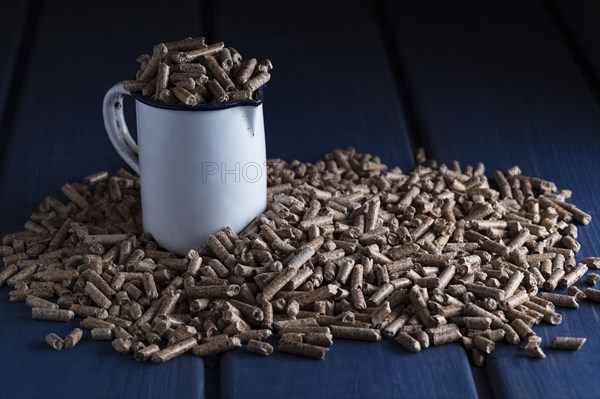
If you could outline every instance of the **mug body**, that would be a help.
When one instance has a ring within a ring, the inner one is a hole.
[[[262,105],[240,105],[225,109],[201,110],[168,109],[149,105],[136,100],[139,163],[141,182],[141,196],[144,231],[151,233],[159,245],[182,256],[206,240],[208,236],[227,226],[238,232],[267,207],[266,149]]]

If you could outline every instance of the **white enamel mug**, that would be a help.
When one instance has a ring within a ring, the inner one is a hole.
[[[205,241],[208,236],[227,226],[239,232],[267,206],[266,154],[262,99],[220,105],[184,106],[169,106],[152,101],[124,89],[122,83],[118,83],[109,90],[104,98],[103,113],[106,130],[113,145],[121,156],[141,178],[141,199],[144,231],[151,233],[160,246],[182,256]],[[123,114],[123,95],[131,95],[135,98],[137,126],[137,144],[129,133]]]

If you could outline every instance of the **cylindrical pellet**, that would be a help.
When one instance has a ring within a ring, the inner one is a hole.
[[[196,356],[202,357],[214,354],[216,354],[235,349],[236,348],[241,347],[241,343],[240,339],[236,337],[221,339],[206,343],[196,346],[193,350],[193,354]]]
[[[85,286],[84,292],[89,296],[92,301],[102,308],[107,309],[113,304],[92,282],[88,281]]]
[[[519,319],[516,319],[512,321],[511,326],[517,332],[521,339],[525,340],[527,338],[535,334],[533,331],[523,320]]]
[[[154,278],[152,274],[148,272],[144,272],[146,273],[143,273],[142,279],[144,290],[148,299],[152,300],[158,298],[159,296]]]
[[[332,335],[337,338],[349,339],[353,340],[376,341],[381,340],[381,335],[379,331],[374,329],[368,328],[364,328],[347,326],[331,325],[330,327]]]
[[[514,272],[506,283],[504,287],[505,298],[509,298],[515,293],[517,289],[520,285],[524,278],[524,274],[518,270]]]
[[[0,272],[0,287],[2,287],[10,278],[16,274],[19,270],[18,266],[15,264],[11,264],[7,266],[1,271]]]
[[[49,346],[58,351],[62,350],[64,346],[64,342],[62,338],[56,334],[54,333],[50,333],[45,337],[45,341]]]
[[[220,285],[218,286],[197,286],[189,288],[183,290],[183,295],[190,298],[226,298],[233,297],[239,294],[240,290],[240,285]]]
[[[112,340],[113,338],[113,329],[109,328],[95,328],[91,330],[92,339],[97,340]]]
[[[584,294],[585,294],[587,300],[590,300],[596,302],[600,302],[600,290],[592,288],[587,288],[584,290]]]
[[[78,344],[81,339],[83,335],[83,331],[79,328],[75,328],[65,337],[64,342],[64,349],[68,349],[72,348]]]
[[[160,351],[160,350],[159,346],[155,344],[151,344],[140,350],[135,353],[134,356],[135,360],[140,361],[145,361],[152,358],[152,356],[156,353]]]
[[[491,340],[480,335],[476,335],[473,340],[473,343],[476,348],[484,353],[489,354],[495,349],[495,342]]]
[[[266,342],[259,341],[255,340],[250,340],[247,345],[247,347],[248,351],[259,354],[265,356],[270,356],[273,352],[273,346]]]
[[[57,321],[68,322],[72,320],[75,316],[72,310],[45,308],[32,308],[32,318],[35,320],[40,320]]]
[[[570,337],[556,336],[553,341],[551,347],[555,349],[572,350],[579,350],[583,345],[586,341],[586,338]]]
[[[529,346],[525,348],[526,353],[531,357],[537,359],[544,359],[546,356],[544,352],[542,350],[540,346],[534,345],[533,346]]]
[[[28,307],[35,308],[46,308],[57,309],[59,308],[58,304],[53,303],[44,299],[32,295],[28,295],[26,299],[26,303]]]
[[[488,317],[464,317],[465,326],[469,329],[474,329],[483,330],[488,329],[491,327],[492,319]]]
[[[180,341],[157,352],[153,354],[151,358],[153,363],[163,363],[172,359],[196,347],[197,347],[197,341],[195,337],[191,337],[184,340]]]
[[[111,345],[117,352],[122,354],[126,354],[130,352],[132,347],[132,341],[128,340],[125,340],[121,338],[116,338],[118,339],[113,340]]]
[[[303,335],[303,342],[310,344],[322,346],[329,346],[333,344],[333,335],[329,333],[307,333]]]
[[[442,330],[438,332],[429,335],[434,346],[438,346],[459,341],[463,338],[458,328],[449,328],[451,329]]]
[[[418,352],[421,350],[421,346],[418,340],[417,340],[406,333],[401,331],[398,334],[395,338],[395,341],[399,343],[401,345],[407,350],[414,353]]]
[[[575,308],[575,309],[579,308],[579,304],[574,296],[566,295],[551,293],[542,293],[540,296],[541,298],[551,302],[556,306],[570,308]]]
[[[272,336],[271,330],[265,329],[261,329],[259,330],[252,330],[238,334],[235,337],[239,338],[242,343],[250,342],[248,341],[252,340],[261,341],[268,338]]]
[[[320,346],[298,342],[286,340],[282,340],[279,344],[278,349],[283,352],[311,358],[319,360],[323,360],[328,349]]]

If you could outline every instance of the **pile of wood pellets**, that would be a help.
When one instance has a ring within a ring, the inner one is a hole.
[[[322,360],[335,339],[377,341],[386,336],[411,352],[454,342],[462,343],[479,367],[500,342],[517,345],[534,358],[545,358],[542,341],[531,327],[542,322],[556,325],[562,322],[556,307],[577,308],[582,300],[600,301],[600,290],[592,288],[600,276],[587,270],[600,268],[600,257],[589,257],[577,263],[574,257],[580,248],[575,223],[588,224],[592,217],[567,201],[571,193],[546,180],[522,175],[519,167],[494,172],[492,182],[486,177],[483,163],[462,168],[457,161],[442,166],[418,152],[416,168],[408,173],[384,165],[377,156],[357,153],[352,148],[333,151],[315,163],[268,161],[268,208],[239,233],[225,227],[182,258],[160,249],[150,235],[141,232],[139,177],[121,169],[113,177],[103,170],[62,188],[68,202],[47,196],[21,231],[6,235],[0,248],[6,267],[0,273],[0,284],[11,286],[10,301],[27,301],[34,319],[68,321],[80,316],[80,328],[91,330],[91,339],[111,341],[116,352],[134,354],[136,360],[162,363],[189,351],[200,357],[244,346],[245,350],[267,356],[273,354],[274,333],[280,338],[276,350]],[[70,348],[82,338],[78,328],[64,339],[51,333],[46,340],[55,349]],[[547,347],[576,350],[582,346],[586,338],[557,336]],[[582,277],[590,287],[582,291],[575,285]],[[567,290],[565,294],[547,292],[557,289]]]
[[[270,72],[273,67],[269,60],[257,61],[254,57],[243,61],[239,52],[231,47],[225,47],[223,41],[206,46],[204,37],[194,38],[189,37],[181,40],[154,45],[153,54],[143,54],[136,59],[141,64],[134,80],[124,81],[124,88],[131,92],[140,92],[145,97],[170,105],[181,104],[192,106],[210,103],[214,104],[235,101],[258,99],[257,91],[270,80]]]

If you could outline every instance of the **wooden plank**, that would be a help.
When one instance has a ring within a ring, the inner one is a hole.
[[[23,30],[30,4],[29,0],[28,1],[12,2],[3,6],[3,11],[0,15],[0,56],[3,61],[0,65],[0,109],[4,109],[5,102],[18,51],[24,33]]]
[[[598,252],[600,237],[600,179],[598,154],[600,150],[600,111],[593,94],[580,73],[546,9],[540,2],[509,1],[492,4],[473,1],[402,3],[387,1],[387,9],[394,22],[394,32],[414,103],[419,112],[419,121],[431,154],[445,163],[456,158],[464,164],[484,161],[490,171],[520,164],[525,174],[540,176],[555,181],[559,187],[573,189],[573,202],[596,217],[591,224],[580,230],[580,240],[583,246],[578,259]],[[495,397],[600,397],[600,381],[595,374],[600,364],[600,347],[598,306],[584,303],[578,311],[562,311],[564,321],[559,327],[536,326],[548,358],[542,361],[529,359],[520,349],[501,345],[490,357],[485,368]],[[580,352],[568,353],[547,349],[553,337],[558,335],[583,336],[589,339]]]
[[[464,352],[456,343],[414,354],[406,351],[395,342],[388,340],[380,342],[367,342],[336,340],[323,361],[313,360],[278,352],[267,358],[242,350],[225,354],[221,359],[221,398],[310,398],[319,399],[342,398],[460,398],[476,397],[477,393],[468,369],[460,359],[465,359]]]
[[[591,83],[596,86],[597,97],[600,93],[600,2],[591,0],[580,0],[576,1],[560,0],[547,0],[548,7],[555,16],[556,23],[563,31],[566,41],[571,48],[571,50],[580,65],[580,69],[584,69],[590,76]]]
[[[28,10],[30,10],[30,1],[20,1],[6,4],[0,14],[0,59],[4,60],[0,64],[0,128],[5,129],[10,122],[9,120],[4,120],[4,116],[7,109],[7,100],[13,79],[20,46],[26,33],[25,27],[28,17]],[[2,152],[5,140],[0,136],[0,165],[2,160]],[[17,89],[16,85],[13,90]]]
[[[101,106],[104,93],[117,81],[129,78],[136,70],[135,58],[141,53],[150,51],[155,43],[198,34],[200,12],[196,1],[163,1],[150,5],[144,1],[81,1],[43,2],[37,32],[30,49],[29,64],[20,66],[26,75],[17,102],[12,131],[2,133],[10,135],[0,184],[0,234],[20,230],[24,221],[46,195],[54,194],[60,197],[59,189],[65,181],[79,180],[88,173],[100,169],[113,170],[124,164],[110,144],[102,124]],[[29,310],[23,305],[8,304],[6,289],[1,295],[0,320],[2,331],[0,350],[0,397],[50,397],[73,398],[126,397],[130,398],[171,397],[201,398],[204,392],[204,362],[192,356],[184,356],[161,366],[142,365],[113,351],[109,343],[91,343],[88,334],[76,349],[56,353],[44,344],[44,336],[55,329],[64,334],[69,327],[29,320]],[[132,102],[124,106],[132,110]]]
[[[265,94],[265,118],[268,156],[312,161],[320,158],[325,152],[342,147],[353,146],[360,152],[370,152],[381,157],[384,162],[407,169],[412,166],[413,158],[402,108],[396,97],[393,73],[388,64],[371,8],[359,2],[336,2],[323,4],[316,1],[287,3],[258,1],[242,2],[228,0],[215,2],[214,33],[208,40],[221,41],[237,48],[244,57],[269,58],[275,66]]]
[[[266,92],[265,109],[268,157],[313,161],[329,150],[352,145],[359,151],[380,155],[383,161],[406,169],[412,167],[412,156],[402,104],[398,100],[394,79],[373,11],[367,3],[357,1],[313,2],[244,2],[220,1],[215,3],[214,30],[212,40],[222,40],[238,49],[244,57],[270,58],[275,66]],[[228,353],[221,357],[221,397],[226,398],[259,397],[263,398],[340,397],[442,397],[475,396],[475,389],[464,352],[456,344],[414,355],[402,351],[393,341],[374,344],[339,341],[335,342],[323,363],[281,354],[264,359],[239,351]],[[458,381],[449,388],[435,381]]]
[[[30,318],[31,310],[23,303],[19,304],[9,303],[7,295],[0,295],[0,357],[2,361],[0,370],[3,374],[0,380],[0,397],[5,398],[31,399],[48,398],[89,398],[93,399],[116,398],[179,398],[194,399],[203,397],[204,387],[202,360],[189,355],[161,365],[141,364],[135,361],[132,356],[120,355],[113,350],[109,342],[92,341],[90,334],[87,330],[82,340],[75,348],[58,352],[51,349],[44,341],[46,334],[54,332],[64,337],[76,324],[68,323],[35,321]]]

